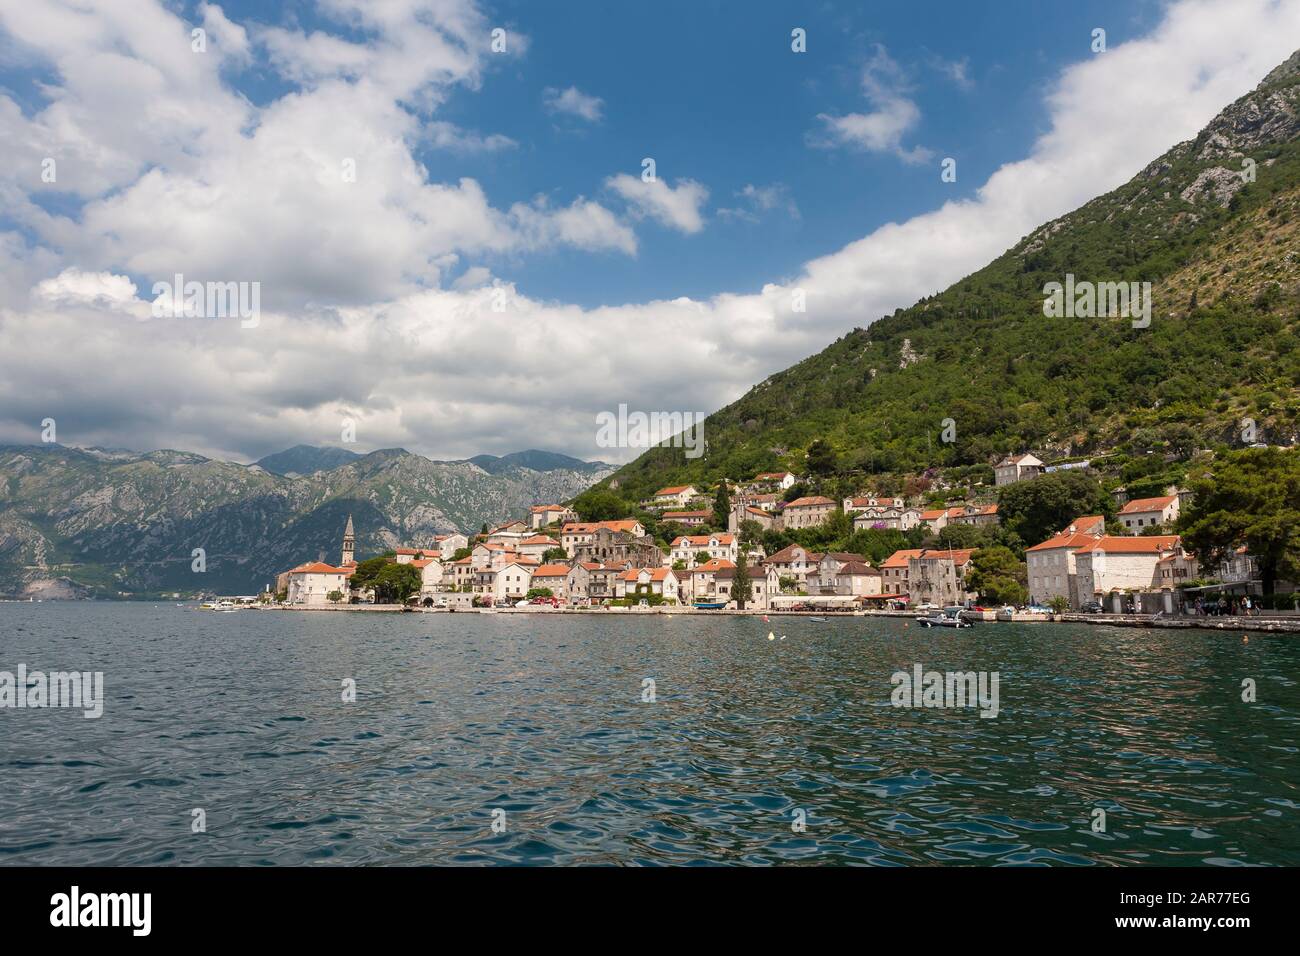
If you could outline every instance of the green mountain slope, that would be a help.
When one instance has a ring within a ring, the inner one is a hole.
[[[654,448],[621,470],[612,479],[621,496],[634,501],[664,485],[786,468],[802,475],[809,443],[821,437],[832,445],[841,475],[917,472],[935,466],[987,465],[1006,453],[1029,449],[1049,458],[1094,454],[1125,445],[1137,434],[1157,436],[1156,450],[1236,442],[1242,417],[1253,418],[1266,440],[1289,444],[1300,430],[1300,285],[1300,119],[1300,54],[1295,54],[1252,92],[1225,109],[1196,139],[1175,146],[1125,185],[1034,232],[980,271],[905,310],[850,332],[818,354],[768,379],[706,420],[707,455],[689,462],[680,449]],[[1044,316],[1044,285],[1069,275],[1094,282],[1151,282],[1153,305],[1150,328],[1134,328],[1128,318],[1051,318]],[[943,442],[945,418],[954,422],[956,441]]]
[[[360,558],[400,545],[428,546],[437,532],[478,530],[479,526],[527,513],[529,505],[569,499],[612,469],[554,469],[542,473],[517,466],[493,475],[469,462],[436,462],[397,448],[356,457],[337,468],[299,477],[282,477],[258,467],[213,460],[184,452],[162,451],[145,454],[39,446],[0,446],[0,595],[37,594],[61,597],[169,592],[247,593],[272,581],[275,573],[320,556],[336,562],[346,515],[353,514]],[[204,548],[207,570],[200,575],[192,570],[192,552]]]
[[[359,457],[357,453],[337,447],[320,447],[302,444],[261,458],[255,463],[266,471],[279,475],[309,475],[317,471],[327,471],[352,461]]]

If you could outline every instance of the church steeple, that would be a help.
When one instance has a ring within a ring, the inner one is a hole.
[[[355,539],[352,516],[349,514],[344,534],[342,548],[342,565],[347,566],[354,563],[355,545]]]

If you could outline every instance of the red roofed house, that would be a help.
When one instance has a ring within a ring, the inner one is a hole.
[[[821,557],[815,578],[810,576],[807,582],[807,589],[810,594],[843,595],[875,594],[880,592],[882,579],[880,572],[870,566],[863,555],[827,553]]]
[[[1179,516],[1179,495],[1170,495],[1161,497],[1129,500],[1122,508],[1118,516],[1120,521],[1130,533],[1139,534],[1145,529],[1169,525]]]
[[[787,503],[782,513],[783,527],[789,529],[812,527],[824,523],[837,508],[835,500],[822,496],[810,496],[799,498]]]
[[[718,595],[717,575],[722,571],[734,572],[735,563],[724,559],[711,559],[698,565],[688,572],[682,572],[681,589],[683,601],[715,602],[724,599]]]
[[[881,587],[882,593],[905,595],[909,593],[908,581],[910,560],[923,554],[923,549],[903,549],[895,552],[879,566],[882,578]]]
[[[843,510],[852,518],[855,529],[883,529],[908,530],[921,524],[921,509],[907,507],[903,498],[856,497],[843,499]]]
[[[452,585],[456,591],[465,591],[472,590],[476,570],[473,565],[473,558],[467,557],[450,562],[444,567],[450,569]]]
[[[687,569],[699,562],[706,561],[713,557],[734,562],[738,555],[738,540],[736,535],[729,533],[716,533],[711,535],[678,536],[671,544],[669,558],[670,562],[685,561]]]
[[[948,524],[962,524],[976,526],[994,525],[998,523],[998,504],[986,504],[984,505],[970,505],[953,507],[948,510]]]
[[[1063,529],[1062,534],[1090,534],[1098,538],[1105,534],[1105,517],[1100,515],[1091,515],[1075,518],[1067,528]]]
[[[328,598],[329,593],[338,592],[343,596],[339,603],[346,603],[349,595],[349,585],[348,581],[355,567],[336,567],[320,562],[310,562],[297,566],[288,572],[287,604],[327,606],[331,603]]]
[[[561,530],[560,539],[561,545],[571,559],[575,556],[578,546],[591,543],[597,531],[603,529],[626,532],[636,539],[645,536],[645,528],[639,521],[632,519],[599,522],[571,522],[564,525]]]
[[[682,509],[686,508],[691,499],[699,494],[692,484],[683,486],[671,486],[659,489],[652,498],[652,504],[657,507],[673,508]]]
[[[587,567],[581,564],[568,565],[560,564],[551,564],[538,567],[532,575],[531,588],[549,588],[555,597],[574,605],[587,602],[588,597],[588,586],[591,574]]]
[[[508,556],[516,555],[515,545],[497,542],[485,542],[477,545],[472,549],[470,557],[473,566],[476,571],[501,566]]]
[[[794,543],[767,557],[766,563],[775,568],[779,576],[795,578],[800,587],[804,587],[810,575],[816,575],[823,554],[812,552]]]
[[[928,603],[943,607],[963,603],[971,596],[965,584],[965,578],[970,566],[970,559],[975,549],[930,549],[908,558],[908,592],[913,606]]]
[[[428,548],[415,548],[403,547],[395,549],[395,559],[397,564],[405,564],[428,558],[441,558],[441,548],[436,546]]]
[[[530,560],[512,554],[507,556],[502,564],[477,570],[474,576],[474,592],[478,595],[489,597],[495,602],[504,599],[517,600],[523,598],[531,586],[531,578],[538,565]]]
[[[745,609],[766,610],[771,609],[771,598],[779,594],[779,577],[775,568],[765,563],[759,563],[748,567],[751,581],[750,594],[745,604]],[[736,600],[735,578],[736,568],[721,566],[711,573],[713,586],[712,600],[730,602]],[[709,596],[705,595],[702,600],[709,600]]]
[[[445,590],[444,573],[444,565],[436,551],[434,557],[416,559],[408,563],[421,573],[421,582],[420,599],[429,598],[435,593]]]
[[[679,597],[679,582],[677,576],[671,569],[662,567],[643,567],[625,570],[615,578],[615,597],[620,598],[630,598],[635,599],[639,596],[661,595],[667,600],[677,601]]]
[[[1088,533],[1066,530],[1026,550],[1027,578],[1030,603],[1046,605],[1056,596],[1065,597],[1076,610],[1093,598],[1091,594],[1083,596],[1078,593],[1076,558],[1078,550],[1097,540],[1098,536]]]
[[[932,533],[936,533],[948,524],[948,508],[938,509],[926,510],[921,513],[920,518],[921,522],[927,525]]]
[[[1091,537],[1075,551],[1078,597],[1081,601],[1102,600],[1112,592],[1145,591],[1160,587],[1158,569],[1161,560],[1171,555],[1182,554],[1181,539],[1176,535],[1152,535],[1148,536],[1115,536]]]
[[[590,577],[587,585],[589,598],[592,603],[614,598],[617,590],[616,583],[619,575],[629,568],[630,564],[626,562],[612,562],[605,564],[594,562],[583,562],[581,566],[588,571]]]

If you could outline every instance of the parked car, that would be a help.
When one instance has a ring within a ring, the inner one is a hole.
[[[1101,603],[1093,601],[1083,603],[1080,609],[1082,613],[1092,614],[1103,613],[1104,609]]]
[[[1030,605],[1024,609],[1030,613],[1049,614],[1055,613],[1050,608],[1034,604],[1036,605]]]

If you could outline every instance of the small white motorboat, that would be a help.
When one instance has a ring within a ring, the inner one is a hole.
[[[929,615],[918,616],[915,621],[923,627],[940,627],[967,628],[974,627],[972,623],[962,617],[963,608],[955,606],[945,608]]]

